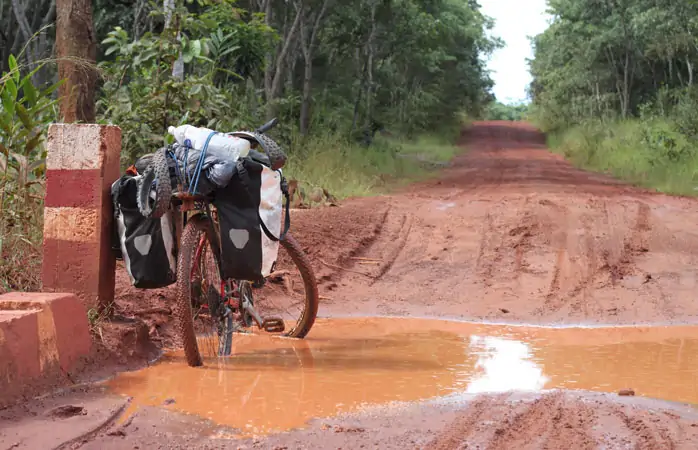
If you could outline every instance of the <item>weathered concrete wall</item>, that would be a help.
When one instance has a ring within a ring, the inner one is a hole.
[[[121,131],[118,127],[87,124],[54,124],[49,127],[45,205],[42,278],[44,291],[74,292],[81,298],[88,309],[98,305],[104,308],[113,302],[114,288],[115,261],[110,250],[110,238],[112,214],[110,187],[120,174]]]
[[[82,358],[88,355],[91,349],[91,337],[85,308],[79,298],[73,294],[57,293],[11,293],[0,296],[0,408],[24,395],[33,393],[39,387],[48,388],[59,386],[69,380],[70,372],[79,366]]]

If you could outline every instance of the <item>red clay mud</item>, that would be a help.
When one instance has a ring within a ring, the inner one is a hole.
[[[602,175],[580,171],[546,149],[543,136],[529,125],[509,122],[476,123],[462,136],[466,149],[438,178],[409,187],[390,196],[346,201],[336,208],[294,211],[292,231],[308,253],[321,280],[319,316],[378,315],[450,317],[481,321],[544,324],[628,324],[695,323],[698,316],[695,294],[698,262],[698,234],[693,229],[698,220],[698,205],[694,199],[662,195],[631,187]],[[363,413],[310,423],[309,429],[231,443],[219,426],[157,406],[141,411],[115,435],[104,432],[90,438],[83,448],[361,448],[533,448],[693,448],[698,439],[698,418],[694,408],[636,397],[619,397],[616,390],[634,387],[622,385],[609,394],[560,391],[525,394],[483,394],[448,404],[419,404],[371,410]],[[109,332],[104,341],[132,350],[144,347],[144,331],[162,347],[177,345],[170,327],[170,290],[143,292],[130,288],[121,269],[117,283],[117,313],[133,322],[119,332],[127,332],[139,324],[128,344]]]
[[[455,159],[439,179],[409,187],[408,191],[380,199],[390,208],[377,241],[360,255],[382,261],[380,267],[348,263],[347,268],[366,272],[369,277],[346,272],[340,287],[321,308],[322,315],[367,314],[444,316],[483,321],[547,324],[630,324],[694,322],[698,316],[698,302],[694,302],[698,265],[698,235],[690,224],[698,223],[698,205],[694,199],[667,196],[636,189],[604,176],[580,171],[544,147],[542,136],[527,124],[494,122],[475,124],[462,138],[469,151]]]

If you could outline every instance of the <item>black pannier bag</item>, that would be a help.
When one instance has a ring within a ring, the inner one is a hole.
[[[227,187],[216,190],[214,204],[218,212],[222,252],[221,264],[223,277],[256,282],[261,280],[272,272],[278,255],[279,240],[283,239],[290,226],[288,191],[281,170],[274,171],[267,166],[249,158],[242,158],[237,161],[237,167]],[[287,200],[282,232],[283,197]]]
[[[145,217],[140,213],[137,203],[137,183],[140,175],[134,176],[126,174],[112,184],[111,192],[114,210],[114,230],[112,247],[118,257],[122,258],[132,283],[136,288],[151,289],[166,287],[176,282],[176,253],[174,220],[171,212],[167,212],[162,217],[155,219]]]

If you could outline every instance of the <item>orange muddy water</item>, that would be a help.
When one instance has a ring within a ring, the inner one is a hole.
[[[157,364],[142,371],[122,374],[106,384],[111,391],[132,396],[134,410],[143,405],[160,406],[210,419],[217,423],[239,429],[242,435],[261,434],[301,427],[309,420],[358,410],[364,406],[385,404],[394,401],[414,401],[455,394],[562,388],[613,392],[625,388],[633,388],[637,395],[698,404],[698,328],[689,326],[592,328],[547,328],[489,325],[421,319],[370,318],[319,319],[306,340],[296,340],[259,335],[235,335],[233,357],[218,360],[210,358],[202,368],[188,368],[181,353],[168,354]]]

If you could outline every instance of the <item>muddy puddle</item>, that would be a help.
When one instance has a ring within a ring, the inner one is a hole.
[[[626,388],[633,388],[637,395],[698,404],[698,328],[681,326],[642,328],[544,328],[486,325],[416,319],[372,318],[346,319],[319,319],[306,340],[294,340],[262,335],[242,335],[234,337],[234,356],[223,360],[208,360],[203,368],[188,368],[181,353],[168,354],[156,365],[141,371],[122,374],[107,384],[110,391],[134,397],[134,408],[144,405],[158,406],[200,416],[240,430],[242,435],[270,433],[303,426],[309,419],[356,411],[363,406],[384,404],[394,401],[414,401],[455,394],[563,388],[614,392]]]

